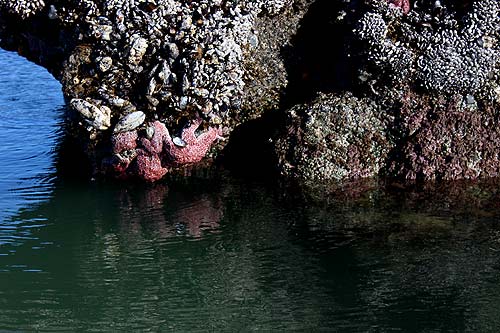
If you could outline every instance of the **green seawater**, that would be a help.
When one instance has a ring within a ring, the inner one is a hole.
[[[0,51],[0,332],[71,332],[75,331],[120,332],[124,331],[225,332],[269,331],[286,332],[500,332],[500,206],[495,186],[468,184],[439,191],[426,188],[410,191],[398,190],[388,193],[374,189],[319,198],[273,182],[244,179],[226,174],[165,182],[151,185],[70,179],[61,175],[59,151],[64,103],[59,85],[42,69],[9,52]]]

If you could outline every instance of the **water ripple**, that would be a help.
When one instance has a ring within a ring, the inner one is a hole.
[[[49,198],[53,190],[53,178],[49,175],[53,172],[54,156],[53,148],[58,135],[60,111],[55,106],[64,104],[60,86],[45,70],[22,59],[13,53],[0,50],[0,92],[0,139],[2,143],[0,150],[2,157],[0,161],[0,215],[0,224],[8,223],[8,216],[18,211],[21,207],[38,203]],[[45,92],[40,96],[39,91]]]

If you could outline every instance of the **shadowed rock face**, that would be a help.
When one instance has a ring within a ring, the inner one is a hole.
[[[361,0],[348,2],[329,0],[218,1],[142,0],[0,1],[0,46],[14,50],[49,69],[62,84],[69,106],[69,130],[82,144],[96,171],[124,178],[136,177],[153,182],[172,172],[184,173],[194,165],[209,163],[222,152],[227,143],[234,143],[226,154],[236,151],[257,161],[274,152],[274,165],[282,174],[313,182],[324,179],[338,181],[378,176],[398,177],[404,179],[455,179],[498,176],[500,170],[498,121],[500,49],[498,37],[500,5],[496,0],[472,1],[413,1]],[[233,130],[246,122],[255,124],[238,131]]]

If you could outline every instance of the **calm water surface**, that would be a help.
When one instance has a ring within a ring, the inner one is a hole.
[[[60,87],[45,71],[8,52],[0,52],[0,331],[229,331],[444,332],[500,332],[500,209],[489,188],[470,187],[456,196],[431,193],[386,195],[373,189],[355,199],[312,201],[265,184],[226,177],[149,185],[76,182],[57,176],[58,152],[63,105]],[[481,208],[477,210],[469,198],[479,200]]]

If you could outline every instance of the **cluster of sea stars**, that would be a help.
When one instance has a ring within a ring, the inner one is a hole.
[[[176,137],[172,138],[168,130],[164,124],[159,121],[155,121],[149,124],[148,128],[151,134],[149,137],[139,137],[136,130],[127,132],[117,133],[113,138],[113,149],[114,157],[110,164],[115,172],[121,177],[125,177],[134,174],[145,180],[153,182],[162,178],[169,170],[169,168],[182,165],[195,163],[201,161],[215,141],[221,138],[221,130],[211,127],[205,132],[197,136],[195,132],[201,124],[201,119],[197,119],[189,126],[183,129],[182,133],[180,138]]]

